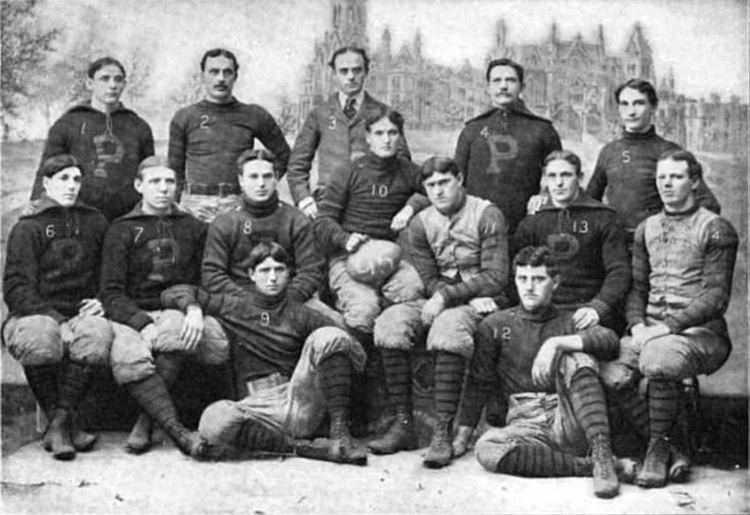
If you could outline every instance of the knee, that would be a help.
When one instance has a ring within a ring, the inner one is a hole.
[[[462,313],[457,310],[446,310],[437,317],[431,326],[427,339],[427,349],[430,351],[443,351],[461,355],[466,359],[470,359],[474,349],[473,328],[468,327]]]
[[[684,376],[684,373],[688,367],[684,355],[669,345],[660,345],[646,344],[642,350],[639,363],[639,368],[642,375],[648,378],[669,378],[678,379]]]
[[[110,322],[102,317],[76,317],[69,322],[74,335],[74,339],[70,346],[69,352],[71,360],[89,365],[101,366],[108,365],[111,346],[113,339],[113,332]]]
[[[199,423],[198,430],[201,436],[211,445],[228,444],[233,444],[236,439],[244,420],[240,415],[233,401],[225,400],[221,400],[213,403],[206,407],[201,416]]]
[[[184,319],[184,314],[176,310],[169,309],[161,312],[156,323],[157,331],[157,336],[155,349],[162,352],[173,352],[183,350],[180,341],[180,335]]]
[[[53,318],[46,316],[31,316],[15,319],[11,319],[5,329],[5,339],[10,354],[23,366],[34,366],[58,363],[63,360],[64,350],[59,324]]]
[[[111,348],[110,359],[113,376],[117,384],[122,385],[142,380],[156,373],[152,352],[147,343],[140,337],[139,333],[127,326],[114,323],[114,335]]]
[[[395,305],[384,310],[380,316],[375,320],[374,329],[374,343],[376,347],[382,348],[404,350],[411,350],[414,346],[413,339],[415,335],[413,328],[414,322],[411,309],[403,305]]]
[[[209,365],[217,365],[226,362],[229,358],[229,340],[219,322],[213,317],[208,316],[204,318],[204,326],[203,335],[198,349],[199,359],[201,362]]]
[[[345,310],[343,315],[346,326],[355,329],[359,330],[365,333],[372,333],[376,319],[381,312],[379,298],[360,297],[353,301]]]
[[[408,262],[402,260],[396,273],[385,283],[381,289],[384,297],[389,301],[394,304],[412,301],[422,298],[424,294],[424,285],[416,269]]]
[[[306,346],[310,346],[312,363],[316,366],[325,359],[337,353],[343,353],[350,359],[355,369],[361,371],[364,367],[366,356],[365,352],[361,345],[355,340],[345,331],[339,328],[331,326],[318,328],[309,335],[305,343]]]

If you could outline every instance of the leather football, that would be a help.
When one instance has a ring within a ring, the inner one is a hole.
[[[358,248],[356,252],[348,257],[346,266],[348,274],[355,280],[375,287],[379,287],[392,276],[398,268],[401,257],[401,249],[396,243],[386,240],[369,240]]]

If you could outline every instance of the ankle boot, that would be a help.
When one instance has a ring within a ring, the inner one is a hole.
[[[76,452],[70,437],[69,414],[67,410],[57,408],[54,412],[53,418],[49,423],[43,439],[44,447],[47,451],[52,452],[54,458],[60,460],[71,460],[75,458]]]
[[[415,450],[418,446],[418,442],[417,437],[414,431],[414,425],[412,411],[410,406],[401,405],[396,407],[396,415],[394,420],[386,433],[378,439],[371,441],[368,445],[369,450],[375,454],[392,454],[401,450]]]
[[[592,462],[593,468],[592,472],[594,492],[597,497],[604,498],[611,498],[618,494],[619,490],[619,483],[613,454],[609,437],[603,434],[598,434],[591,443],[592,451]]]
[[[428,468],[441,468],[449,464],[453,458],[451,427],[452,421],[452,417],[447,417],[439,414],[434,428],[430,446],[423,461],[424,466]]]
[[[360,443],[353,439],[349,431],[348,410],[343,409],[331,410],[330,417],[331,416],[329,437],[332,443],[333,461],[341,463],[350,463],[363,465],[367,463],[367,450]]]
[[[153,428],[153,423],[151,417],[145,413],[141,412],[126,441],[125,446],[126,451],[133,454],[142,454],[151,448],[151,436]]]
[[[668,472],[668,465],[670,454],[670,446],[668,440],[664,437],[659,438],[651,438],[642,469],[636,478],[635,483],[640,486],[646,488],[659,488],[665,486]]]

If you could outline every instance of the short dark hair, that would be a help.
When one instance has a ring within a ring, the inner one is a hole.
[[[519,82],[522,83],[524,82],[524,70],[523,66],[509,58],[500,58],[498,59],[494,59],[489,62],[487,66],[486,73],[486,79],[488,83],[490,80],[490,73],[492,69],[498,66],[507,66],[511,67],[515,70],[518,77]]]
[[[543,168],[545,174],[547,166],[551,161],[558,160],[563,160],[573,165],[576,175],[581,175],[581,170],[582,166],[579,156],[571,151],[563,149],[554,151],[547,155],[544,161]]]
[[[226,49],[222,48],[214,48],[205,52],[200,62],[200,67],[202,72],[205,71],[205,65],[208,58],[220,57],[224,57],[231,60],[233,62],[235,75],[238,72],[239,68],[238,62],[234,53]]]
[[[680,162],[687,162],[687,167],[688,175],[691,180],[696,181],[703,179],[703,173],[702,166],[692,152],[681,149],[672,149],[674,150],[669,150],[661,154],[658,161],[670,160]]]
[[[461,174],[455,162],[451,157],[445,156],[432,156],[422,164],[420,174],[420,181],[423,182],[429,178],[435,173],[450,173],[459,178]]]
[[[648,81],[641,79],[631,79],[617,87],[614,93],[614,97],[617,104],[619,104],[619,98],[622,91],[627,88],[634,89],[646,95],[650,104],[655,108],[658,104],[658,99],[656,91],[653,85]]]
[[[336,58],[340,55],[349,52],[355,53],[360,55],[363,59],[365,72],[369,74],[369,69],[370,59],[367,54],[365,49],[361,47],[349,45],[341,47],[334,51],[328,64],[332,70],[336,71],[335,64]]]
[[[170,166],[167,158],[162,156],[150,156],[142,160],[139,165],[136,172],[136,178],[143,180],[143,171],[149,168],[160,167],[166,168],[172,170],[175,174],[175,178],[177,178],[177,174]]]
[[[91,79],[93,79],[97,71],[104,67],[109,65],[113,65],[118,67],[122,73],[124,78],[126,78],[126,72],[124,67],[118,60],[108,56],[106,56],[93,61],[89,66],[87,72],[87,76]]]
[[[550,249],[546,246],[527,246],[518,252],[513,260],[513,271],[514,275],[518,266],[530,266],[534,267],[541,266],[545,266],[551,278],[559,274],[559,270],[557,261]]]
[[[266,161],[274,165],[274,170],[277,163],[277,157],[271,151],[261,148],[259,149],[249,149],[242,152],[237,159],[237,165],[238,175],[242,175],[243,171],[243,167],[245,163],[256,160],[261,160]]]
[[[281,245],[272,241],[261,241],[255,245],[249,254],[248,261],[248,268],[253,270],[266,259],[270,257],[276,261],[290,267],[291,265],[291,260],[289,255]]]
[[[74,156],[69,154],[59,154],[46,159],[40,168],[40,175],[44,177],[51,177],[63,170],[70,167],[77,167],[82,175],[84,172],[82,167]]]
[[[364,125],[367,132],[369,132],[372,125],[384,118],[386,118],[393,123],[397,127],[399,134],[403,135],[404,118],[399,112],[392,108],[382,104],[368,110],[365,116],[365,123]]]

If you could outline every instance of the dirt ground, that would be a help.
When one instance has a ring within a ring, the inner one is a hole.
[[[160,446],[141,456],[128,455],[122,449],[126,433],[105,433],[94,451],[80,455],[72,462],[56,462],[34,441],[2,460],[2,513],[192,513],[196,512],[265,514],[270,513],[668,513],[749,513],[748,469],[727,471],[704,467],[695,467],[690,483],[669,485],[664,489],[646,490],[623,484],[619,496],[610,501],[593,497],[589,478],[539,479],[519,478],[485,472],[472,456],[465,456],[441,471],[422,468],[421,459],[424,449],[385,457],[371,456],[367,467],[339,465],[293,457],[217,463],[198,463],[183,456],[171,445]]]

